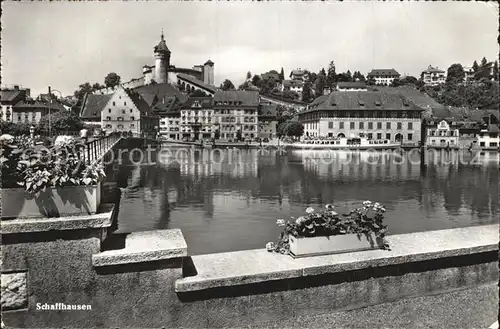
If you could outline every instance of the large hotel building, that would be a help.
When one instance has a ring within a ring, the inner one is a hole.
[[[338,91],[320,97],[311,103],[306,111],[299,114],[299,120],[304,126],[304,137],[363,137],[374,140],[388,140],[417,146],[421,139],[421,117],[423,109],[415,105],[402,95],[398,94],[388,94],[378,91]]]

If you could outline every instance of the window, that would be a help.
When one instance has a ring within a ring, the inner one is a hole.
[[[386,129],[391,129],[391,124],[392,123],[388,122],[386,124]]]
[[[107,115],[106,120],[110,121],[108,120],[111,120],[111,118],[112,117],[108,116]]]
[[[112,125],[111,124],[107,124],[106,127],[106,128],[110,129],[108,128],[112,128]]]
[[[389,140],[391,139],[391,134],[390,133],[386,133],[386,139]]]
[[[413,134],[409,133],[408,136],[408,140],[411,141],[412,141],[413,137]]]
[[[339,129],[344,129],[344,122],[339,122]]]
[[[490,147],[497,147],[497,143],[495,142],[490,142]]]
[[[123,108],[122,110],[122,114],[125,114],[126,112]]]
[[[108,112],[109,113],[111,113],[111,109],[109,107]]]
[[[480,142],[480,146],[483,147],[485,146],[485,142]]]
[[[368,133],[367,136],[367,137],[370,141],[373,137],[373,134],[372,133]]]
[[[112,104],[114,107],[116,105],[114,101]]]
[[[382,129],[382,122],[377,122],[377,129]]]
[[[408,130],[413,130],[413,123],[412,122],[408,122]]]
[[[135,124],[130,124],[130,128],[133,128],[131,129],[135,128]]]
[[[359,129],[364,129],[364,122],[359,122]]]
[[[350,122],[350,129],[355,129],[355,122]]]
[[[124,106],[128,105],[126,104],[128,103],[124,102]]]
[[[328,124],[328,128],[331,129],[333,129],[333,122],[329,122]]]
[[[402,129],[402,124],[403,123],[399,122],[397,124],[397,129],[400,130]]]
[[[382,133],[377,133],[377,139],[380,139],[378,140],[382,139]]]
[[[123,125],[121,124],[117,126],[119,130],[120,129],[123,129]]]
[[[373,129],[373,122],[368,122],[368,129]]]
[[[131,116],[130,119],[131,121],[135,121],[135,117],[133,116]]]
[[[133,113],[133,111],[134,110],[130,109],[130,113]]]

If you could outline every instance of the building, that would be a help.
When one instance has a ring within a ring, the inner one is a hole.
[[[426,135],[427,137],[425,141],[425,145],[435,148],[458,148],[460,144],[459,142],[460,136],[460,124],[456,121],[443,119],[441,120],[430,120],[426,125]]]
[[[465,66],[463,67],[464,71],[464,78],[463,82],[467,84],[468,84],[475,80],[475,72],[473,68],[471,67],[465,67]]]
[[[239,131],[242,138],[248,138],[252,139],[257,137],[258,131],[258,111],[260,103],[259,93],[255,91],[217,91],[213,98],[214,131],[218,131],[218,136],[222,139],[236,139]]]
[[[159,119],[158,115],[154,113],[146,101],[142,98],[140,94],[132,90],[119,87],[110,98],[101,114],[101,127],[107,131],[124,131],[131,132],[135,134],[148,133],[152,133],[159,129]]]
[[[180,113],[180,130],[181,138],[192,140],[210,139],[214,137],[215,130],[213,126],[214,122],[213,121],[214,116],[213,101],[212,97],[191,97],[181,106]]]
[[[482,127],[478,135],[478,143],[480,148],[484,150],[500,150],[500,130],[498,124],[489,124]]]
[[[83,99],[80,112],[80,116],[86,125],[97,126],[101,126],[102,122],[101,119],[101,114],[111,98],[112,94],[86,94]]]
[[[213,96],[217,90],[214,86],[206,83],[198,79],[197,79],[190,75],[182,73],[177,74],[177,86],[179,90],[188,93],[192,93],[196,91],[196,90],[200,91],[207,96]]]
[[[376,85],[380,85],[387,86],[391,85],[394,80],[395,79],[399,79],[400,75],[395,69],[372,69],[372,71],[367,74],[367,79],[370,80],[374,80]]]
[[[258,137],[263,138],[267,138],[270,140],[276,137],[278,121],[277,120],[277,105],[270,103],[263,104],[261,103],[258,114]]]
[[[308,71],[300,68],[298,69],[292,70],[289,77],[290,77],[290,80],[299,80],[303,82],[304,82],[308,81],[309,77],[309,75]]]
[[[175,140],[181,140],[180,133],[181,128],[180,119],[180,115],[182,103],[177,97],[173,96],[174,97],[164,97],[159,103],[158,101],[152,110],[159,116],[159,131],[160,135],[164,138]]]
[[[338,84],[337,82],[336,90],[339,91],[367,91],[367,86],[365,82],[339,82]]]
[[[299,120],[304,126],[304,132],[306,136],[315,137],[363,137],[375,140],[386,140],[400,142],[405,144],[418,145],[421,139],[421,116],[423,109],[415,105],[403,96],[399,94],[388,94],[377,91],[343,92],[336,91],[327,95],[321,96],[312,102],[306,111],[298,113]]]
[[[304,83],[302,80],[283,80],[280,90],[283,92],[289,91],[298,93],[299,95],[303,95],[302,94]]]
[[[202,65],[194,65],[193,68],[179,68],[171,64],[171,56],[172,54],[167,45],[162,32],[160,41],[154,48],[153,54],[155,62],[154,66],[144,65],[142,69],[143,76],[139,78],[134,78],[127,82],[123,83],[123,87],[131,89],[155,83],[159,84],[169,83],[177,86],[178,74],[184,74],[192,76],[195,79],[205,84],[213,86],[215,82],[214,79],[214,61],[209,60]]]
[[[45,102],[38,100],[26,99],[15,104],[12,108],[12,115],[11,122],[18,123],[23,123],[38,124],[44,116],[62,111],[67,111],[65,107],[61,104],[57,102]]]
[[[443,84],[446,82],[446,72],[436,67],[431,67],[433,66],[429,65],[428,68],[421,73],[421,78],[425,85],[429,85],[434,86],[438,85]]]
[[[11,122],[13,121],[13,111],[14,111],[13,107],[20,102],[25,100],[30,97],[30,89],[23,88],[18,85],[15,85],[11,87],[2,87],[1,92],[1,100],[0,121]]]

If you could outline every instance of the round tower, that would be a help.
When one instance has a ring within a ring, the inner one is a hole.
[[[204,83],[211,85],[214,85],[214,61],[213,63],[210,59],[204,64],[203,69],[203,77]]]
[[[168,83],[168,75],[167,71],[170,64],[170,57],[171,53],[166,44],[164,37],[163,32],[162,32],[160,41],[157,46],[154,47],[155,68],[154,75],[153,79],[154,79],[156,83]]]

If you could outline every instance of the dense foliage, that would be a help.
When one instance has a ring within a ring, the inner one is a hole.
[[[340,215],[335,211],[335,207],[329,204],[325,206],[325,210],[317,212],[312,208],[306,208],[307,215],[301,216],[296,219],[292,217],[292,221],[286,221],[282,219],[277,220],[277,225],[283,227],[283,231],[275,244],[271,243],[267,246],[268,250],[285,254],[289,254],[289,236],[300,237],[333,236],[337,235],[374,233],[377,238],[383,242],[382,248],[388,249],[390,247],[385,240],[385,236],[387,232],[387,227],[383,222],[385,209],[381,204],[368,201],[364,201],[362,207],[353,209],[347,214]]]
[[[80,160],[78,156],[79,151],[82,145],[79,145],[70,137],[60,139],[50,149],[35,145],[34,141],[27,137],[15,138],[11,136],[2,135],[1,159],[2,183],[4,188],[13,188],[24,186],[28,193],[34,194],[48,187],[56,186],[95,185],[105,177],[105,175],[102,164],[87,164]]]

